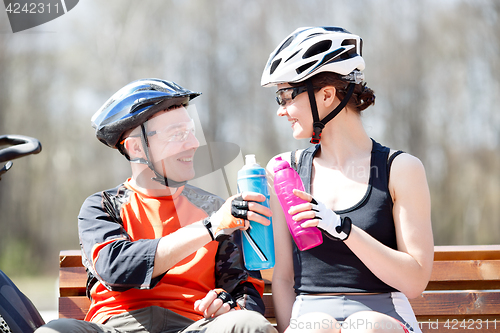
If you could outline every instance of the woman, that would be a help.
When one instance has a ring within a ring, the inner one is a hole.
[[[423,164],[414,156],[382,146],[369,137],[363,127],[360,113],[374,102],[375,96],[363,81],[364,60],[361,56],[361,39],[341,28],[331,27],[299,28],[285,39],[270,56],[262,77],[262,86],[277,86],[278,116],[286,117],[291,124],[294,139],[310,138],[315,145],[303,151],[288,152],[279,155],[296,167],[304,183],[306,192],[294,190],[294,194],[308,202],[292,208],[289,213],[305,228],[319,227],[323,234],[323,244],[309,250],[299,251],[289,233],[281,207],[274,192],[271,198],[275,230],[276,263],[273,279],[273,295],[279,331],[296,332],[335,332],[360,331],[421,332],[407,298],[418,297],[426,286],[430,277],[433,258],[433,241],[430,217],[430,197]],[[269,174],[273,174],[273,158],[268,165]]]

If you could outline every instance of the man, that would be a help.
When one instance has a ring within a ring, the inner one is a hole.
[[[262,301],[263,283],[259,273],[244,270],[238,239],[241,231],[248,228],[250,220],[267,225],[272,211],[257,203],[266,200],[261,194],[247,193],[229,198],[226,202],[214,195],[185,183],[194,177],[193,157],[199,144],[194,134],[194,124],[186,109],[188,102],[199,95],[172,82],[155,79],[144,79],[130,83],[113,95],[92,118],[97,138],[108,146],[118,149],[131,163],[132,175],[126,182],[113,189],[94,194],[85,201],[79,215],[79,232],[83,262],[88,272],[87,293],[92,302],[85,320],[59,319],[44,326],[36,332],[213,332],[276,332],[262,314],[265,308]]]

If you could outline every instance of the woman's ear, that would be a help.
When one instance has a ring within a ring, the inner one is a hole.
[[[319,91],[320,93],[320,99],[326,108],[330,108],[335,104],[336,94],[336,88],[333,86],[325,86]]]
[[[146,157],[143,150],[142,143],[140,137],[127,137],[124,141],[123,145],[127,152],[130,158],[131,159],[142,158],[146,158]]]

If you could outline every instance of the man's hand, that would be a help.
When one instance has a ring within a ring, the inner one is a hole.
[[[202,313],[205,318],[214,318],[230,311],[239,310],[240,308],[231,296],[222,289],[210,290],[203,299],[195,301],[194,307],[195,311]]]
[[[270,221],[265,216],[269,217],[273,214],[270,209],[258,203],[259,202],[265,202],[265,196],[261,194],[253,192],[243,192],[242,194],[238,194],[228,198],[221,208],[213,215],[209,219],[215,232],[214,232],[216,240],[219,235],[231,235],[235,230],[240,229],[245,230],[249,228],[249,220],[254,221],[266,226],[270,224]]]

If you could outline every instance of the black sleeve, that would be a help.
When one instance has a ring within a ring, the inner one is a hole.
[[[246,309],[256,311],[262,314],[265,312],[265,306],[262,299],[261,293],[263,292],[264,284],[260,272],[256,271],[249,271],[244,268],[243,259],[241,248],[241,231],[237,231],[220,243],[216,259],[216,287],[221,288],[230,293],[240,306]]]
[[[108,289],[116,291],[124,291],[132,288],[147,289],[153,288],[163,276],[152,279],[155,254],[159,239],[143,239],[132,242],[122,225],[119,209],[114,200],[108,200],[114,197],[119,188],[108,191],[106,196],[103,192],[92,195],[83,203],[78,219],[78,226],[83,263],[89,275],[88,290],[96,279]]]

